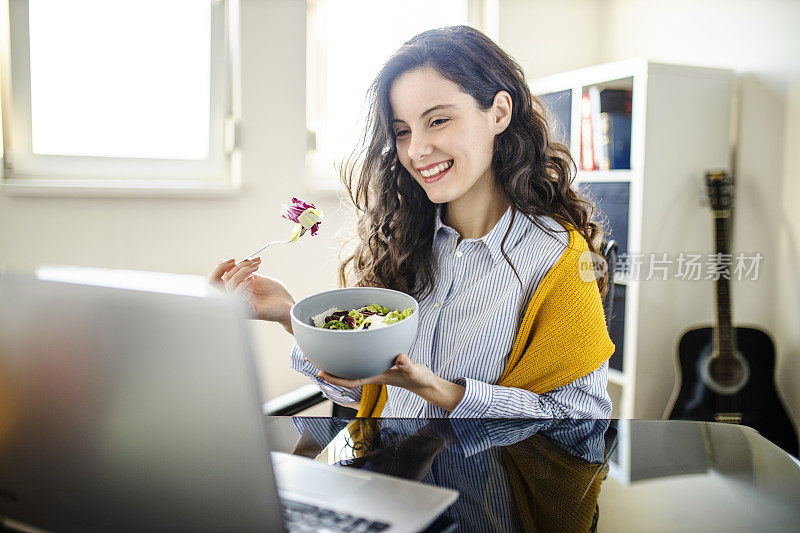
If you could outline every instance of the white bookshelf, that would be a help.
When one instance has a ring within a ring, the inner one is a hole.
[[[618,368],[609,371],[609,391],[614,402],[614,416],[622,418],[662,418],[674,386],[677,344],[682,332],[699,323],[709,323],[713,318],[713,282],[674,279],[675,263],[665,281],[657,277],[647,280],[647,253],[666,254],[673,260],[682,252],[712,253],[713,246],[710,210],[701,202],[704,172],[713,169],[728,169],[730,160],[730,115],[734,76],[731,70],[664,64],[637,58],[567,72],[530,81],[532,92],[539,96],[569,91],[569,148],[580,170],[581,94],[592,85],[601,88],[623,88],[632,90],[630,169],[578,171],[575,187],[594,184],[616,184],[617,190],[627,190],[627,228],[612,228],[612,234],[627,229],[627,253],[645,255],[640,278],[615,277],[625,296],[623,309],[615,306],[614,315],[624,317],[624,347],[613,359]]]

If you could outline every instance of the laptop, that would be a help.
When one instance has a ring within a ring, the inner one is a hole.
[[[330,530],[419,531],[435,520],[458,496],[454,491],[382,475],[326,465],[309,459],[270,452],[246,319],[240,303],[206,287],[200,278],[119,271],[43,268],[37,275],[0,275],[0,525],[23,530],[84,531],[148,530],[235,531]]]

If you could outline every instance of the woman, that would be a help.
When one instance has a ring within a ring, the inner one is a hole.
[[[361,416],[609,418],[611,405],[606,391],[607,361],[614,349],[605,328],[601,298],[608,279],[582,280],[580,269],[599,243],[600,229],[590,219],[592,207],[569,188],[574,165],[566,148],[550,139],[543,109],[531,95],[519,65],[482,33],[466,26],[427,30],[408,41],[387,61],[369,90],[370,112],[362,147],[345,167],[341,176],[360,215],[358,247],[339,267],[342,285],[387,287],[409,293],[420,301],[419,332],[408,354],[399,354],[392,369],[374,378],[349,381],[318,371],[294,345],[291,367],[314,379],[329,398],[343,405],[359,405]],[[260,262],[221,262],[209,276],[209,282],[248,299],[257,318],[279,322],[291,333],[289,310],[294,301],[280,282],[255,274]]]

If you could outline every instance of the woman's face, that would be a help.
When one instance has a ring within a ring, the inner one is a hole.
[[[494,186],[491,165],[495,136],[507,127],[511,113],[511,100],[507,93],[501,91],[495,98],[494,105],[486,111],[480,110],[474,98],[460,89],[457,85],[441,76],[435,69],[428,67],[406,72],[395,80],[390,90],[390,98],[397,151],[400,162],[425,191],[433,203],[449,203],[461,199],[466,200],[490,192]]]

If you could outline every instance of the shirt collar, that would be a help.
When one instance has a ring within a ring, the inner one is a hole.
[[[442,209],[442,204],[438,204],[436,208],[434,231],[434,236],[436,236],[439,232],[441,230],[448,234],[457,234],[454,229],[448,226],[443,223],[441,215]]]
[[[520,211],[514,214],[513,224],[511,223],[513,207],[509,207],[489,233],[479,239],[465,239],[466,241],[481,242],[487,247],[494,263],[497,264],[504,260],[503,254],[501,250],[501,244],[508,228],[512,226],[503,248],[508,255],[527,232],[531,223]],[[458,232],[443,222],[441,216],[442,207],[440,203],[436,210],[434,237],[440,232],[458,237]]]

